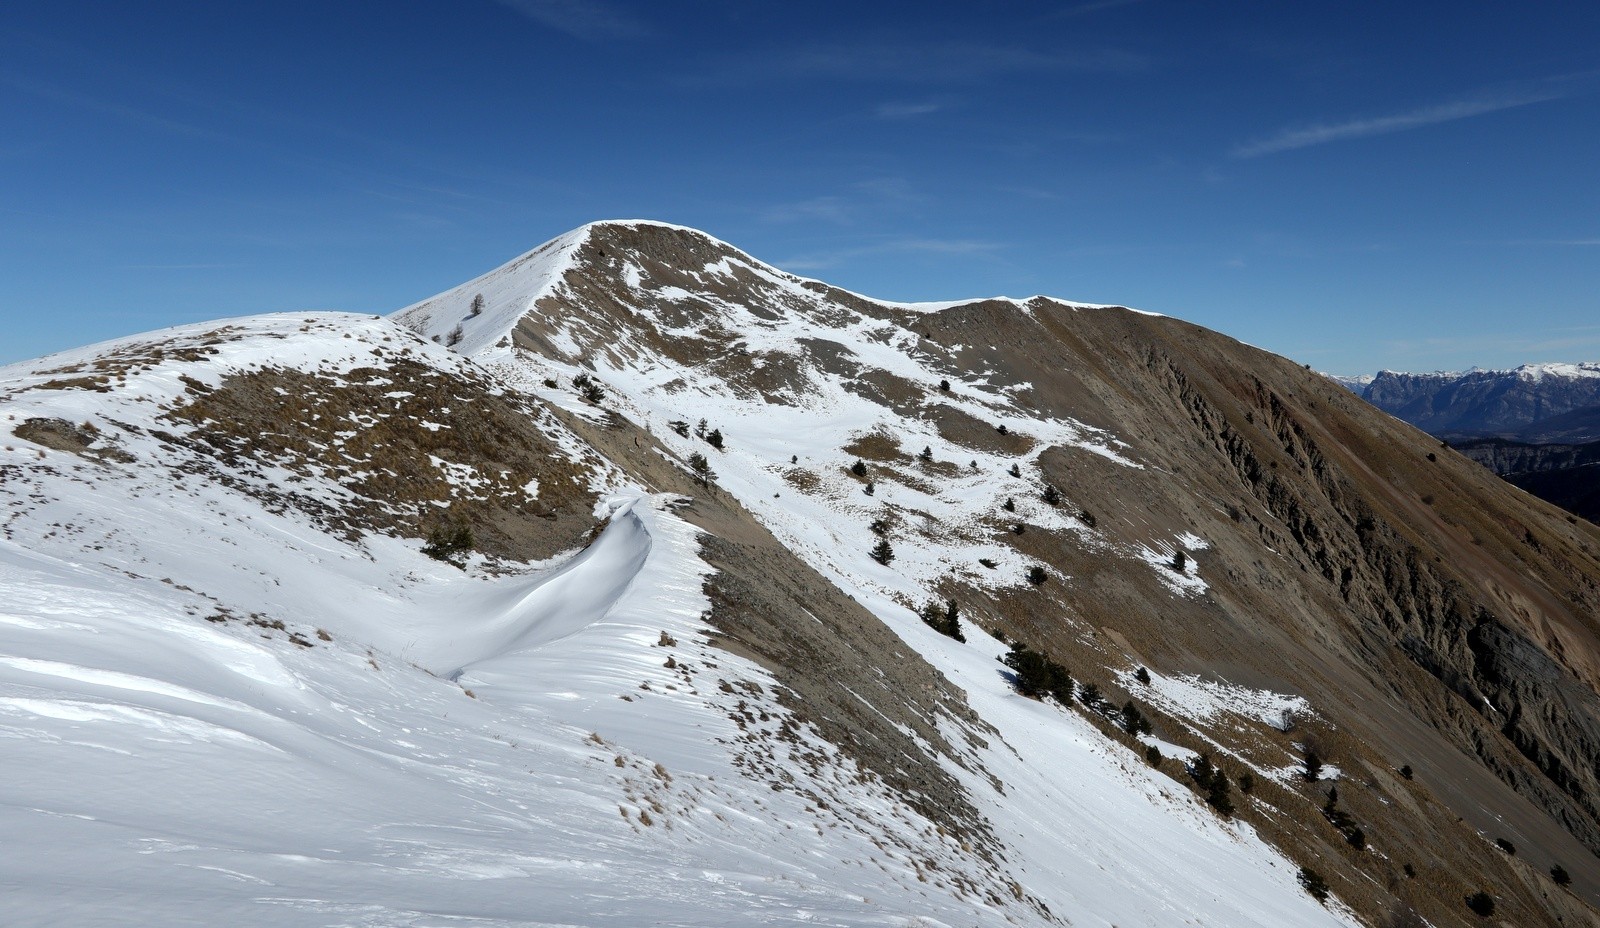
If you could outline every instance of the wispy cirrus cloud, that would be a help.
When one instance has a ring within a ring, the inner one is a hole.
[[[1057,72],[1132,73],[1148,69],[1150,61],[1143,55],[1118,49],[1098,48],[1041,51],[1019,46],[964,42],[910,43],[892,41],[819,44],[747,55],[730,61],[709,78],[714,81],[745,81],[757,79],[862,81],[913,84],[968,83],[999,77]]]
[[[606,0],[496,0],[502,5],[540,24],[582,39],[592,41],[638,38],[648,33],[645,23],[617,5]]]
[[[902,120],[930,114],[937,112],[944,108],[943,104],[933,101],[915,103],[887,103],[881,104],[876,108],[875,113],[878,118],[888,120]]]
[[[1248,159],[1340,141],[1402,132],[1591,92],[1600,89],[1600,72],[1586,72],[1484,91],[1474,95],[1439,104],[1381,116],[1358,118],[1284,129],[1268,137],[1236,146],[1231,153],[1233,158]]]

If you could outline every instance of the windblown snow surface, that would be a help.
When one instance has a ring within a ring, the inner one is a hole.
[[[207,383],[270,363],[332,372],[382,362],[381,345],[403,343],[441,371],[477,366],[382,319],[300,314],[229,321],[224,338],[195,326],[147,337],[164,345],[207,339],[215,351],[196,360],[169,352],[127,372],[110,392],[48,385],[73,365],[140,347],[126,342],[0,369],[0,499],[0,732],[7,762],[0,784],[0,878],[7,925],[518,926],[762,925],[965,926],[970,925],[1265,926],[1355,924],[1337,903],[1323,909],[1296,886],[1295,868],[1241,824],[1229,824],[1073,713],[1017,696],[997,669],[1003,646],[976,630],[964,646],[927,630],[895,595],[940,566],[941,550],[906,551],[907,576],[848,553],[829,527],[848,508],[781,498],[757,513],[967,692],[972,708],[1001,734],[979,756],[988,776],[952,765],[1003,848],[995,863],[937,831],[775,703],[773,679],[757,665],[708,645],[697,531],[672,513],[678,499],[647,494],[609,466],[594,470],[605,527],[589,545],[539,564],[453,567],[423,557],[419,539],[334,536],[295,511],[275,511],[243,488],[262,474],[237,472],[231,482],[184,469],[162,432],[186,377]],[[765,463],[796,440],[797,420],[759,421],[700,383],[683,402],[714,411],[750,450],[716,459],[725,485],[754,505],[780,485]],[[10,435],[15,425],[40,416],[93,425],[114,459],[75,454]],[[606,369],[607,383],[637,405],[650,396],[650,373]],[[841,405],[807,411],[810,428],[865,428]],[[790,775],[785,789],[749,774],[752,750]],[[1079,440],[1115,455],[1115,445],[1062,422],[1052,441]],[[958,481],[933,516],[960,515],[962,493],[990,492]],[[341,503],[333,476],[299,482],[302,492]],[[529,374],[498,358],[507,389],[524,389]],[[537,292],[546,278],[506,284]],[[824,763],[792,763],[797,750]]]

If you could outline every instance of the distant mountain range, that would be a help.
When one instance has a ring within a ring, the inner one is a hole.
[[[1528,364],[1509,370],[1473,370],[1465,372],[1406,373],[1386,370],[1369,377],[1330,376],[1377,407],[1436,436],[1453,440],[1493,437],[1538,444],[1554,442],[1577,443],[1600,440],[1600,362]]]
[[[1592,521],[1600,522],[1600,362],[1528,364],[1509,370],[1474,370],[1466,372],[1406,373],[1385,370],[1371,376],[1327,375],[1381,409],[1450,443],[1458,450],[1530,493]]]

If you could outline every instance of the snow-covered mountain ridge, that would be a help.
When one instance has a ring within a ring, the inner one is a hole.
[[[1559,605],[1572,587],[1528,554],[1482,571],[1533,612],[1523,617],[1446,569],[1404,561],[1402,543],[1462,559],[1475,552],[1417,523],[1396,487],[1452,493],[1493,514],[1497,492],[1464,469],[1374,452],[1405,437],[1298,368],[1175,320],[1042,298],[917,305],[884,303],[784,274],[692,229],[603,222],[561,237],[500,269],[387,319],[321,313],[258,317],[155,333],[0,370],[0,408],[10,435],[0,465],[8,515],[0,550],[0,723],[17,760],[0,813],[34,851],[0,867],[23,923],[117,924],[135,899],[143,921],[249,924],[1066,924],[1349,924],[1414,907],[1436,924],[1468,923],[1460,889],[1483,886],[1524,923],[1593,916],[1579,898],[1549,889],[1540,855],[1559,855],[1587,894],[1583,781],[1569,791],[1437,682],[1440,672],[1491,705],[1543,713],[1581,753],[1592,627]],[[1048,653],[1112,702],[1142,708],[1155,730],[1136,739],[1095,708],[1019,696],[1000,635]],[[1326,785],[1299,777],[1303,748],[1314,743],[1340,771],[1340,801],[1369,837],[1359,850],[1319,815]],[[1584,530],[1551,517],[1526,523],[1544,549],[1599,577]],[[1178,760],[1205,749],[1233,782],[1233,817],[1215,815]],[[958,603],[965,642],[940,634],[917,614],[930,601]],[[1296,882],[1302,864],[1324,875],[1336,893],[1323,908]],[[1450,621],[1454,601],[1482,605],[1471,648]],[[424,556],[463,528],[473,535],[457,566]],[[1471,521],[1485,551],[1511,551],[1521,536]],[[1380,650],[1384,620],[1410,627],[1409,652]],[[1510,861],[1491,844],[1484,827],[1509,828],[1522,856]],[[1514,683],[1493,662],[1500,651],[1538,672]],[[1561,643],[1560,658],[1520,629],[1533,620]],[[1378,576],[1411,570],[1405,594]]]

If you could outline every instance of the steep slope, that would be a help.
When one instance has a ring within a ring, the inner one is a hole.
[[[1300,891],[1290,866],[1245,825],[1224,823],[1081,717],[1016,695],[994,662],[1004,646],[976,631],[966,647],[874,616],[894,608],[866,590],[852,596],[787,551],[731,495],[699,485],[642,430],[560,395],[548,403],[383,319],[299,313],[181,328],[0,369],[0,407],[10,434],[0,453],[0,727],[12,759],[0,795],[0,820],[13,840],[0,868],[12,924],[170,924],[639,925],[1157,924],[1172,915],[1237,926],[1350,924]],[[483,550],[453,554],[460,566],[423,555],[427,535],[439,545],[469,527]],[[1213,891],[1217,866],[1231,873],[1227,894]]]
[[[1204,749],[1262,784],[1240,815],[1301,860],[1334,871],[1336,889],[1372,918],[1409,904],[1440,925],[1471,919],[1460,898],[1487,887],[1514,921],[1593,917],[1542,874],[1560,861],[1593,901],[1600,822],[1597,810],[1600,535],[1526,500],[1476,467],[1299,366],[1174,319],[1039,298],[917,305],[884,303],[781,273],[695,231],[649,223],[605,223],[563,238],[561,262],[539,280],[519,280],[514,264],[398,314],[399,321],[433,337],[479,347],[472,357],[548,400],[578,408],[582,392],[611,411],[614,425],[591,438],[600,447],[656,442],[680,462],[703,454],[718,486],[820,574],[854,595],[923,655],[965,652],[929,631],[916,613],[927,601],[953,599],[969,623],[1047,651],[1117,704],[1131,697],[1153,714],[1168,749]],[[1296,777],[1301,751],[1312,746],[1343,770],[1337,816],[1325,816],[1326,787]],[[1305,698],[1303,703],[1246,698],[1221,680]],[[980,688],[958,666],[930,657],[959,688]],[[893,549],[887,565],[870,556],[881,534]],[[1364,847],[1347,842],[1350,821],[1360,822]],[[1139,664],[1155,671],[1149,687],[1132,679]],[[1512,859],[1494,846],[1496,837],[1520,849]],[[1205,680],[1226,696],[1208,702]]]

